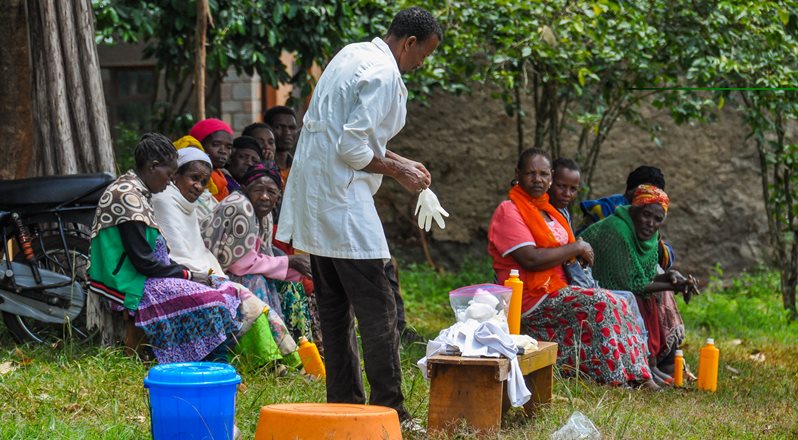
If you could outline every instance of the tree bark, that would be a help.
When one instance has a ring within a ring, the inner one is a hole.
[[[69,2],[50,0],[28,0],[28,9],[31,62],[33,74],[33,134],[34,142],[33,155],[36,166],[32,173],[36,175],[55,175],[114,171],[114,156],[100,76],[98,56],[94,40],[93,15],[90,0],[76,0]]]
[[[94,40],[94,17],[90,0],[27,0],[27,31],[22,32],[29,40],[30,60],[26,63],[32,72],[28,81],[33,87],[26,100],[32,103],[31,153],[35,167],[27,167],[30,175],[60,175],[80,173],[115,172],[114,155],[103,91],[97,50]],[[103,341],[110,342],[119,338],[113,326],[113,317],[102,309],[96,295],[88,293],[86,302],[88,325],[101,328]]]
[[[108,120],[108,116],[102,84],[99,57],[95,41],[94,14],[90,0],[72,1],[76,23],[77,36],[76,41],[80,58],[84,64],[83,68],[85,84],[88,92],[85,96],[91,139],[91,154],[94,159],[93,168],[85,168],[91,170],[114,172],[115,168],[114,149]]]
[[[32,166],[33,121],[32,110],[32,80],[25,0],[8,0],[0,10],[0,22],[4,24],[4,30],[0,34],[0,108],[0,155],[6,159],[0,167],[0,179],[11,179],[28,177]]]

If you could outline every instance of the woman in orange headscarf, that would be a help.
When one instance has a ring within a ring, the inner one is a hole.
[[[489,229],[489,253],[493,259],[493,265],[500,283],[508,277],[510,269],[519,269],[524,286],[522,312],[522,331],[537,339],[553,341],[559,343],[558,364],[565,375],[573,375],[576,369],[600,383],[619,385],[629,383],[640,384],[652,389],[657,389],[647,363],[645,347],[638,327],[627,303],[603,289],[585,289],[568,285],[562,265],[576,256],[589,264],[593,263],[593,251],[588,243],[575,239],[565,219],[548,201],[547,191],[552,181],[551,159],[541,150],[529,148],[520,155],[516,170],[516,183],[509,192],[509,200],[501,203],[493,215]]]

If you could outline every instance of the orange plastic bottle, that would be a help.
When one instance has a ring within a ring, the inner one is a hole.
[[[520,334],[520,324],[523,289],[523,283],[519,277],[519,272],[516,268],[510,271],[510,276],[504,281],[504,286],[512,289],[512,295],[509,308],[507,320],[510,334]]]
[[[713,338],[708,338],[705,345],[701,348],[699,356],[698,377],[697,385],[699,389],[715,392],[717,388],[718,371],[719,361],[719,350],[715,347]]]
[[[682,350],[675,350],[674,367],[674,375],[673,373],[674,385],[677,387],[683,387],[684,369],[684,359]]]
[[[325,366],[320,356],[317,346],[313,343],[303,336],[299,340],[299,346],[297,351],[304,367],[306,373],[310,375],[322,378],[326,378],[326,371]]]

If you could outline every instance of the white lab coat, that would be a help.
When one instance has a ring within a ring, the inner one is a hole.
[[[376,156],[385,158],[387,142],[405,125],[407,92],[397,64],[386,43],[379,37],[370,42],[350,44],[338,53],[324,71],[314,91],[302,128],[283,200],[276,238],[310,254],[326,257],[352,259],[390,259],[387,241],[372,197],[381,185],[382,175],[361,171]]]

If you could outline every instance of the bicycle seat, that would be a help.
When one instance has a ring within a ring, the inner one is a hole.
[[[68,205],[96,204],[104,190],[115,178],[109,173],[96,173],[94,174],[82,174],[40,177],[12,180],[0,180],[0,207],[6,209],[23,206],[42,205],[60,205],[72,201]]]

